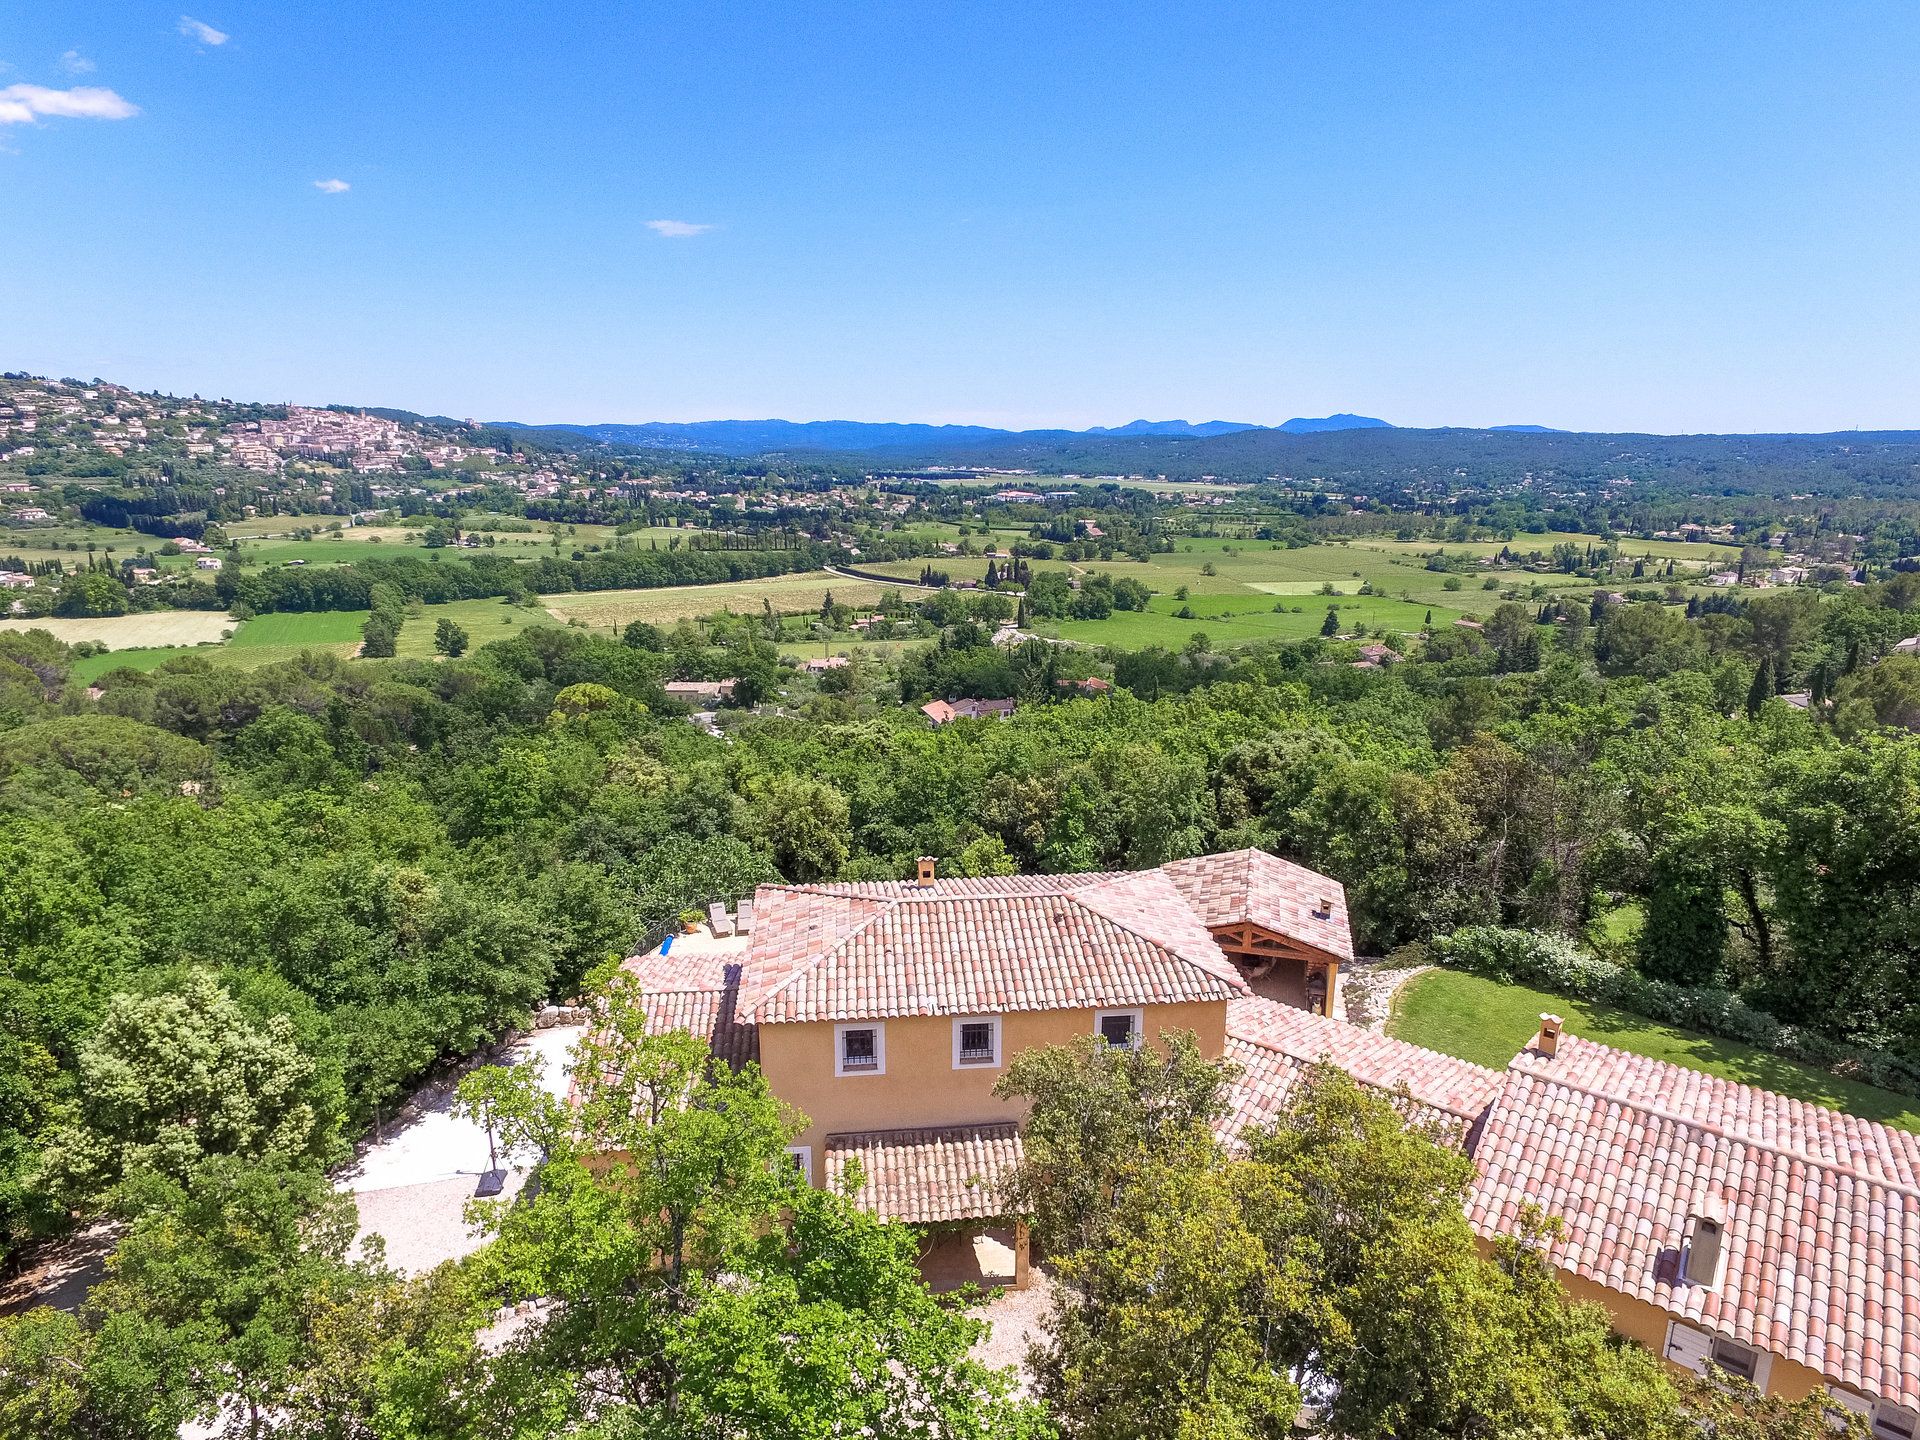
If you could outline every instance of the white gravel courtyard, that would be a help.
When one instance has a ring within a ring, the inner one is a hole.
[[[456,1075],[419,1090],[377,1140],[371,1141],[335,1177],[335,1188],[355,1194],[361,1215],[361,1235],[379,1234],[385,1242],[387,1262],[408,1273],[417,1273],[477,1249],[483,1238],[466,1225],[463,1213],[488,1165],[486,1133],[472,1121],[452,1114]],[[578,1025],[535,1030],[510,1040],[495,1053],[477,1058],[472,1065],[541,1063],[543,1088],[560,1099],[567,1094],[569,1052],[583,1032]],[[510,1199],[524,1184],[535,1155],[501,1155],[507,1174],[503,1195]]]

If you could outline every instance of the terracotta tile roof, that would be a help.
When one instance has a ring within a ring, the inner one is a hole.
[[[756,924],[747,964],[755,982],[741,998],[757,1023],[1127,1006],[1227,999],[1248,993],[1246,984],[1162,872],[1147,871],[1103,876],[1032,877],[916,884],[762,888],[756,899]]]
[[[1137,872],[1113,871],[1056,874],[967,877],[938,877],[930,891],[935,898],[948,897],[1055,894],[1087,888],[1127,876]],[[802,886],[774,887],[813,893],[888,901],[925,895],[929,892],[912,879],[881,881],[835,881]]]
[[[1024,1153],[1017,1125],[1009,1122],[945,1128],[911,1129],[829,1135],[826,1140],[824,1174],[826,1186],[838,1187],[850,1161],[858,1160],[863,1173],[856,1203],[882,1217],[915,1224],[998,1217],[1007,1213],[1001,1190]]]
[[[1528,1050],[1515,1059],[1473,1153],[1482,1174],[1468,1205],[1471,1220],[1484,1235],[1509,1230],[1528,1201],[1567,1223],[1552,1259],[1565,1269],[1731,1337],[1809,1366],[1832,1381],[1911,1406],[1920,1403],[1920,1191],[1914,1184],[1920,1140],[1885,1127],[1562,1034],[1554,1058]],[[1676,1269],[1687,1218],[1703,1203],[1724,1207],[1726,1223],[1721,1279],[1711,1288],[1684,1282]]]
[[[1412,1103],[1410,1116],[1436,1121],[1456,1144],[1462,1143],[1493,1102],[1504,1080],[1500,1073],[1263,997],[1235,1000],[1228,1005],[1226,1057],[1243,1068],[1231,1094],[1233,1110],[1221,1129],[1231,1137],[1284,1111],[1306,1071],[1317,1061],[1327,1060],[1365,1086],[1395,1093],[1404,1086]]]
[[[1351,932],[1343,886],[1329,877],[1258,850],[1246,849],[1172,862],[1162,868],[1209,929],[1244,923],[1254,924],[1344,961],[1353,958]],[[1331,906],[1321,906],[1324,899],[1331,899]]]
[[[740,1000],[744,941],[728,944],[674,945],[664,957],[658,951],[626,959],[622,968],[638,978],[643,988],[642,1003],[649,1035],[684,1030],[708,1041],[716,1057],[736,1068],[759,1059],[758,1029],[743,1016]]]

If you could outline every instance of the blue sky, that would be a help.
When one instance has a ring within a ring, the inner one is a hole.
[[[701,3],[301,3],[0,3],[0,366],[234,397],[396,405],[469,417],[592,421],[776,416],[1081,426],[1147,417],[1259,421],[1351,409],[1406,424],[1507,423],[1669,431],[1920,427],[1920,13],[1914,4],[1423,4]]]

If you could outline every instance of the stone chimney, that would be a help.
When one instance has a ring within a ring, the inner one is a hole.
[[[936,877],[936,856],[922,856],[917,859],[916,884],[918,888],[926,889],[934,887]]]
[[[1558,1015],[1543,1013],[1539,1016],[1540,1028],[1535,1047],[1543,1057],[1552,1058],[1557,1052],[1557,1047],[1564,1021]]]

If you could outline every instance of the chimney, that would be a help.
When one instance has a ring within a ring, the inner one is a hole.
[[[1334,907],[1334,898],[1330,895],[1323,895],[1320,899],[1316,915],[1321,918],[1331,918]]]
[[[1543,1057],[1551,1058],[1555,1055],[1563,1024],[1562,1017],[1549,1013],[1543,1013],[1539,1015],[1540,1029],[1536,1044],[1536,1048]]]
[[[1687,1283],[1710,1287],[1716,1284],[1720,1276],[1725,1237],[1726,1217],[1724,1202],[1716,1197],[1699,1197],[1688,1214],[1681,1269]]]
[[[936,858],[932,856],[920,856],[917,861],[917,869],[916,884],[918,888],[925,889],[934,887],[936,876]]]

